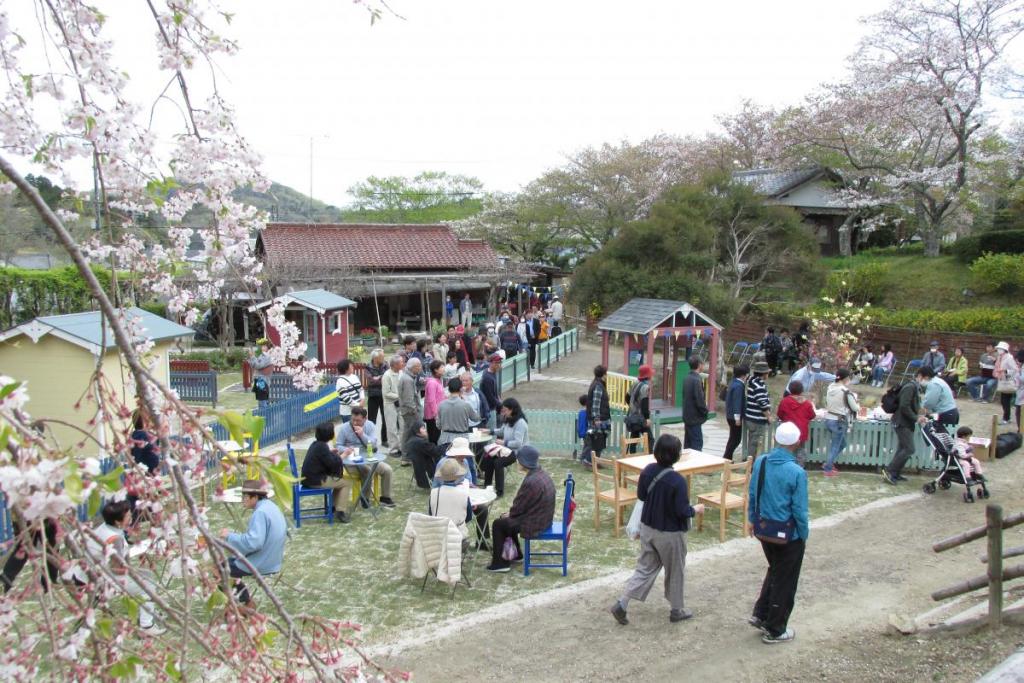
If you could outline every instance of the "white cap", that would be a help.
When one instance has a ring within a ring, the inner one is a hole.
[[[797,444],[800,438],[800,431],[798,426],[791,422],[784,422],[775,430],[775,440],[779,445],[787,446]]]

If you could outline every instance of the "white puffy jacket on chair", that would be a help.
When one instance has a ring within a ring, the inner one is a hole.
[[[461,550],[463,535],[448,517],[434,517],[419,513],[409,513],[399,548],[399,572],[402,577],[424,578],[430,570],[434,570],[439,581],[455,586],[461,579]]]

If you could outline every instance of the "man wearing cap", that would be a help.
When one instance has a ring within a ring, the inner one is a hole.
[[[794,454],[800,439],[800,430],[794,423],[784,422],[775,430],[776,447],[770,452],[759,457],[754,464],[749,485],[748,518],[757,533],[759,518],[781,522],[791,522],[793,527],[788,541],[781,543],[761,540],[762,548],[768,562],[768,568],[749,623],[763,632],[762,641],[767,644],[785,643],[794,640],[795,631],[787,625],[792,611],[809,529],[807,474],[796,462]]]
[[[630,393],[627,415],[640,415],[643,419],[644,429],[639,431],[630,430],[630,438],[636,438],[646,433],[648,442],[647,448],[652,450],[654,441],[651,429],[650,410],[651,381],[653,377],[653,368],[648,365],[641,365],[638,369],[638,381]],[[630,445],[630,453],[634,452],[634,446]]]
[[[748,380],[746,390],[743,420],[746,430],[745,457],[750,458],[755,458],[759,456],[765,440],[765,434],[771,419],[771,401],[767,387],[766,378],[770,371],[768,364],[762,359],[753,364],[751,368],[752,377]]]
[[[815,382],[819,381],[828,382],[834,382],[837,377],[833,374],[822,371],[822,365],[820,359],[816,358],[812,358],[805,367],[801,368],[791,375],[789,383],[787,383],[786,393],[788,396],[789,390],[788,384],[794,381],[800,381],[806,394],[810,395],[813,389]]]
[[[939,375],[944,371],[946,364],[946,360],[944,355],[939,349],[939,341],[933,340],[929,346],[929,350],[922,356],[922,367],[929,367],[934,371],[935,375]]]
[[[709,412],[706,401],[704,386],[700,372],[702,365],[700,358],[693,356],[690,361],[690,371],[683,382],[683,403],[682,407],[683,419],[685,429],[683,447],[699,451],[703,450],[703,443],[702,426],[707,420]]]
[[[502,550],[506,538],[512,538],[520,559],[522,554],[519,544],[519,536],[530,538],[548,528],[553,521],[556,497],[554,484],[550,477],[541,467],[539,463],[540,454],[534,447],[526,445],[520,448],[516,453],[518,465],[525,475],[509,511],[493,522],[492,529],[492,562],[486,569],[491,572],[510,572],[510,562],[502,558]]]
[[[220,537],[229,546],[245,557],[246,561],[262,575],[277,574],[281,567],[287,530],[284,517],[277,505],[268,499],[269,487],[267,481],[252,479],[244,481],[241,489],[243,506],[252,512],[245,534],[225,528],[221,530]],[[229,576],[236,579],[234,586],[235,597],[243,604],[250,602],[250,595],[241,578],[251,576],[252,572],[247,565],[229,552],[228,557]]]

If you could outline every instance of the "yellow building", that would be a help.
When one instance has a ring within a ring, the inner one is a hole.
[[[26,409],[33,417],[55,420],[68,424],[49,423],[48,432],[64,450],[85,442],[82,450],[99,454],[111,437],[89,424],[97,415],[98,403],[90,381],[98,366],[108,391],[131,410],[136,406],[134,381],[116,346],[109,326],[101,325],[101,314],[97,311],[40,317],[0,333],[0,373],[26,383],[30,399]],[[164,384],[169,383],[169,353],[176,340],[195,334],[193,330],[141,309],[133,307],[125,310],[128,320],[139,320],[134,329],[155,344],[144,358],[153,375]]]

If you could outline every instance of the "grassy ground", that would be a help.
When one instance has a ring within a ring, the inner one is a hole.
[[[307,522],[300,530],[294,530],[286,551],[284,579],[277,592],[289,609],[349,619],[364,625],[367,641],[376,642],[395,636],[404,629],[469,613],[513,599],[633,567],[638,542],[613,537],[611,512],[604,506],[600,531],[593,528],[593,497],[592,474],[564,456],[547,458],[546,465],[560,491],[557,515],[561,515],[562,483],[567,472],[572,472],[577,484],[577,511],[570,551],[570,576],[563,578],[558,570],[542,569],[525,578],[517,564],[511,574],[492,575],[483,570],[490,559],[483,552],[470,562],[471,589],[460,584],[453,601],[448,587],[431,580],[422,594],[419,581],[397,577],[398,545],[408,512],[426,510],[426,495],[410,485],[410,469],[395,467],[394,497],[399,508],[381,512],[375,520],[367,511],[356,510],[352,524],[329,526],[321,522]],[[897,492],[874,475],[848,474],[839,480],[810,477],[811,517],[826,516]],[[703,531],[689,533],[689,548],[695,550],[717,544],[718,517],[709,517]],[[231,521],[224,507],[216,504],[209,513],[215,529]],[[718,477],[696,477],[693,489],[698,492],[717,490]],[[514,496],[513,484],[505,496],[492,506],[492,517],[508,510]],[[739,535],[739,529],[730,529],[730,536]]]

